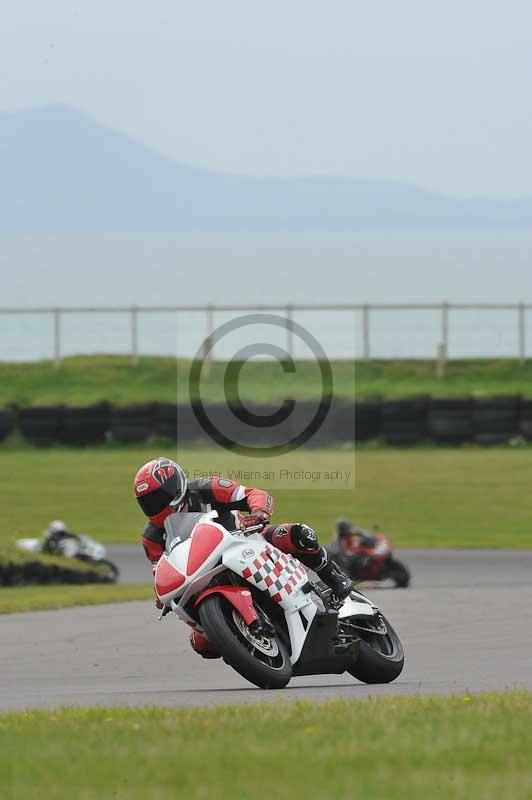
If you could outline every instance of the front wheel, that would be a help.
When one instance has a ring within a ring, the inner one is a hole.
[[[119,574],[119,570],[117,566],[111,561],[106,559],[102,559],[95,562],[93,562],[105,568],[107,578],[109,582],[116,583],[118,580]]]
[[[226,599],[218,594],[212,594],[204,599],[199,608],[200,621],[209,640],[223,657],[224,661],[250,682],[263,689],[283,689],[291,679],[292,669],[287,649],[278,637],[256,636],[252,635],[242,617]]]
[[[402,672],[404,665],[404,651],[397,633],[383,615],[379,615],[375,620],[363,625],[357,625],[357,633],[361,640],[358,654],[349,673],[362,682],[369,684],[388,683],[394,681]]]
[[[387,577],[393,580],[397,588],[406,588],[409,586],[411,577],[408,568],[399,561],[392,558],[389,558],[387,565]]]

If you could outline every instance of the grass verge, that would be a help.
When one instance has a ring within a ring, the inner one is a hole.
[[[73,606],[91,605],[149,599],[153,599],[153,588],[149,585],[90,585],[65,585],[43,586],[9,587],[0,588],[0,614],[6,614],[51,609],[58,609]]]
[[[83,405],[106,400],[119,404],[154,402],[189,402],[188,377],[190,362],[160,357],[142,357],[138,367],[132,368],[129,358],[121,356],[77,356],[65,359],[59,369],[55,369],[51,361],[24,363],[0,363],[0,407],[13,403],[20,405],[54,404]],[[331,361],[334,380],[334,393],[337,398],[352,398],[356,381],[357,398],[380,397],[404,397],[427,393],[433,396],[519,394],[532,397],[532,363],[521,364],[515,359],[474,359],[449,361],[445,378],[437,379],[434,360],[377,360],[356,362],[347,359]],[[321,376],[317,364],[309,361],[296,361],[294,372],[283,373],[279,363],[250,361],[243,367],[239,380],[239,391],[243,401],[268,402],[282,400],[286,397],[307,400],[320,398],[322,389]],[[202,396],[205,402],[224,402],[224,378],[227,362],[214,362],[208,378],[202,381]]]
[[[510,794],[514,800],[525,800],[532,796],[532,693],[522,692],[440,698],[395,697],[349,702],[244,705],[222,708],[154,708],[72,709],[16,713],[0,716],[0,769],[3,800],[18,800],[39,794],[53,800],[74,797],[84,800],[106,797],[131,800],[158,800],[162,797],[254,800],[262,795],[280,800],[302,796],[323,799],[422,800],[495,800]]]
[[[399,547],[532,547],[532,525],[528,500],[532,470],[532,449],[494,449],[490,450],[442,449],[406,451],[396,450],[357,451],[355,461],[352,453],[332,450],[300,451],[283,457],[283,464],[293,470],[355,469],[355,488],[320,488],[311,480],[273,481],[261,474],[242,477],[241,482],[271,490],[276,500],[275,521],[307,521],[326,542],[337,516],[347,516],[365,527],[378,522]],[[161,454],[149,446],[112,451],[55,449],[0,453],[3,495],[10,498],[2,507],[0,541],[39,534],[53,518],[65,519],[70,528],[108,542],[138,542],[144,519],[134,499],[132,489],[133,476],[142,463]],[[243,462],[237,455],[214,449],[173,451],[169,447],[165,454],[179,460],[194,477],[202,471],[217,471],[226,476]],[[28,509],[28,476],[33,476],[31,483],[32,506]],[[262,462],[257,469],[268,469]]]

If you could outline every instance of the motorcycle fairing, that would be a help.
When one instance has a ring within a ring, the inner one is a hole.
[[[305,568],[298,560],[270,545],[261,536],[260,540],[247,540],[244,547],[241,541],[226,550],[223,555],[223,562],[227,567],[263,592],[267,592],[273,601],[277,603],[283,608],[293,608],[294,600],[299,599],[300,589],[309,582]],[[303,594],[304,605],[307,600]]]
[[[179,571],[164,555],[158,562],[154,578],[155,589],[158,597],[162,599],[169,598],[178,591],[185,581],[186,576]]]
[[[232,571],[240,575],[249,583],[261,591],[269,594],[272,600],[284,609],[291,646],[291,662],[295,663],[299,657],[307,635],[317,611],[317,606],[311,594],[306,594],[300,590],[308,583],[307,572],[302,564],[296,559],[280,551],[266,542],[262,537],[242,539],[233,536],[233,543],[223,554],[222,559],[225,566]]]
[[[355,657],[360,643],[356,641],[345,644],[339,643],[337,639],[337,624],[339,619],[374,617],[378,610],[366,597],[357,591],[353,591],[350,597],[346,598],[337,612],[334,608],[324,606],[320,598],[313,594],[308,596],[314,600],[316,611],[304,633],[296,629],[297,616],[286,612],[286,617],[289,628],[291,641],[297,641],[297,647],[293,653],[292,663],[294,667],[293,674],[300,675],[343,673],[347,670]]]
[[[183,528],[176,528],[174,524],[165,525],[167,537],[174,534],[174,540],[168,543],[168,552],[162,555],[155,572],[155,586],[157,595],[162,602],[168,604],[187,590],[190,585],[196,581],[196,577],[204,577],[206,572],[214,569],[219,564],[222,552],[232,538],[230,533],[215,521],[216,512],[210,512],[205,514],[191,514],[193,524],[190,530],[188,525]],[[184,581],[177,579],[173,587],[166,581],[158,581],[159,572],[168,573],[165,563],[170,565],[177,574],[185,577]],[[202,540],[206,540],[205,547],[199,544]],[[200,551],[201,558],[197,557]],[[176,514],[171,517],[180,516]],[[186,536],[183,541],[182,536]],[[191,552],[194,547],[191,558]]]
[[[32,552],[37,552],[41,549],[42,545],[41,540],[37,538],[22,538],[17,540],[17,546],[22,549]]]
[[[290,660],[293,665],[299,660],[303,647],[311,629],[318,611],[316,604],[306,595],[302,595],[305,601],[305,605],[290,609],[285,609],[285,617],[290,639],[291,647],[291,651]]]
[[[309,604],[295,609],[284,609],[292,647],[291,662],[295,666],[294,675],[345,672],[353,653],[346,653],[344,657],[340,657],[334,653],[334,642],[337,620],[357,616],[373,617],[378,609],[363,595],[355,590],[350,597],[346,598],[338,612],[323,608],[323,603],[313,594],[299,593]],[[312,642],[315,637],[323,648],[323,635],[326,630],[329,650],[324,652],[323,649],[315,652]]]
[[[293,663],[293,676],[324,674],[340,674],[346,671],[352,662],[359,643],[354,640],[352,642],[344,643],[339,642],[337,634],[338,626],[338,615],[335,609],[328,608],[316,614],[308,630],[300,653],[297,661]]]
[[[191,616],[185,608],[192,596],[202,591],[207,588],[215,576],[226,570],[222,563],[215,568],[200,575],[188,584],[182,593],[177,592],[172,599],[168,600],[168,604],[172,610],[182,621],[201,632],[204,632],[198,621]]]
[[[357,591],[353,591],[350,596],[346,598],[338,613],[339,620],[353,616],[367,616],[371,617],[375,615],[377,607],[363,595]]]

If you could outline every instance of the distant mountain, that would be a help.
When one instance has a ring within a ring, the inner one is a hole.
[[[162,156],[125,135],[101,126],[85,115],[66,106],[57,105],[16,113],[0,113],[0,231],[66,232],[85,231],[117,232],[184,231],[323,231],[465,229],[532,229],[532,198],[502,199],[473,198],[462,199],[429,192],[408,184],[334,177],[262,178],[221,174],[203,169],[187,167]]]

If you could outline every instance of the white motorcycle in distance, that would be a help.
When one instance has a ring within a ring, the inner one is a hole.
[[[243,531],[228,531],[216,521],[216,513],[175,513],[165,520],[166,551],[158,563],[154,577],[157,596],[164,605],[161,618],[171,611],[192,628],[205,634],[227,664],[252,683],[263,689],[284,688],[293,676],[348,672],[360,681],[367,683],[388,683],[400,676],[404,663],[403,647],[395,631],[376,606],[356,590],[345,601],[339,601],[328,588],[323,588],[297,559],[280,551],[271,545],[258,533],[262,525]]]
[[[75,534],[61,539],[57,544],[55,554],[65,558],[74,558],[87,563],[92,563],[106,568],[108,582],[117,582],[119,575],[119,569],[114,563],[106,558],[106,547],[85,534]],[[19,548],[28,552],[47,553],[44,546],[45,540],[41,538],[20,538],[16,543]]]

